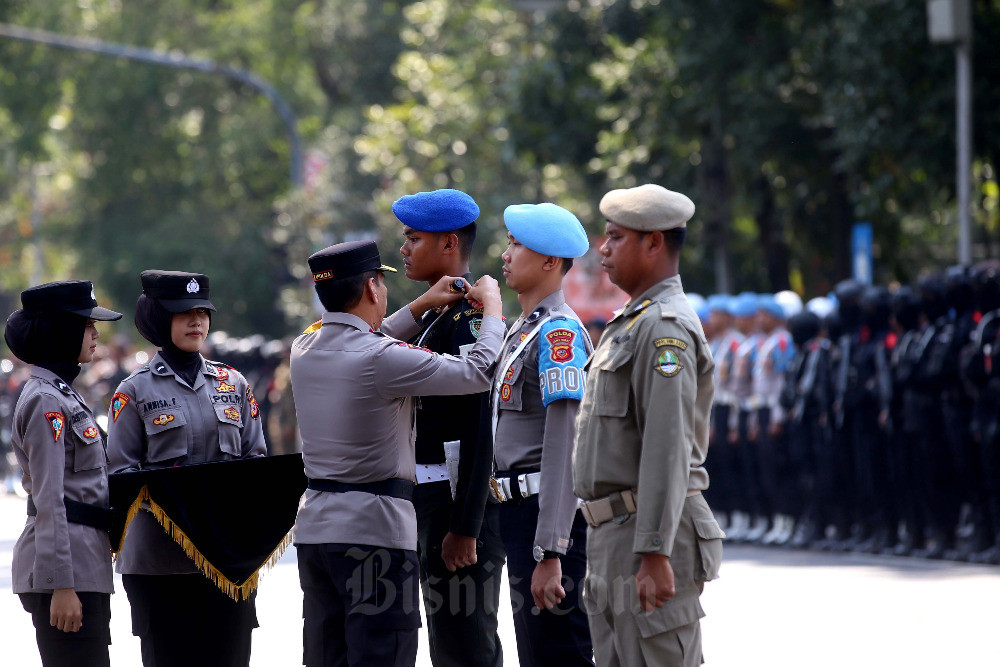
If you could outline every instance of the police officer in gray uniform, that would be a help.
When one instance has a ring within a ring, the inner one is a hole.
[[[587,618],[579,604],[580,587],[586,570],[586,527],[577,511],[577,498],[573,495],[570,463],[576,415],[585,380],[583,366],[592,344],[583,324],[566,302],[560,285],[574,258],[584,255],[590,244],[579,220],[569,211],[551,203],[508,206],[503,215],[510,244],[502,256],[505,281],[517,294],[522,313],[511,327],[504,342],[499,364],[494,368],[495,478],[492,484],[493,497],[501,502],[500,529],[508,560],[510,589],[520,665],[593,665]]]
[[[704,614],[699,601],[704,582],[718,577],[723,534],[701,492],[709,486],[704,466],[708,445],[710,412],[714,391],[714,362],[700,322],[684,295],[677,267],[687,222],[694,214],[694,204],[685,196],[652,184],[609,192],[599,207],[607,220],[607,241],[599,251],[612,282],[628,293],[631,299],[609,324],[588,366],[589,378],[579,416],[573,463],[574,487],[588,522],[588,571],[585,592],[598,665],[694,667],[703,663],[699,620]]]
[[[13,550],[12,588],[32,617],[43,666],[54,667],[71,664],[83,667],[109,666],[110,620],[110,594],[114,591],[107,520],[108,495],[107,462],[103,436],[88,405],[71,385],[81,370],[79,364],[92,361],[98,336],[95,321],[119,320],[123,315],[98,306],[90,281],[65,281],[36,286],[21,293],[23,308],[10,315],[3,335],[14,356],[34,366],[15,407],[12,425],[12,447],[23,474],[23,487],[29,494],[27,523]]]
[[[414,665],[417,647],[418,609],[417,522],[412,502],[416,470],[414,418],[415,397],[483,392],[490,385],[486,371],[496,357],[503,331],[499,285],[488,275],[469,288],[469,296],[484,304],[478,339],[465,357],[438,354],[387,336],[387,331],[403,340],[419,332],[420,318],[432,307],[441,307],[462,297],[448,288],[455,277],[444,276],[428,292],[384,322],[388,292],[382,273],[394,270],[382,265],[375,242],[361,241],[334,245],[308,258],[317,293],[326,310],[319,327],[314,326],[294,341],[291,357],[291,378],[308,484],[305,502],[298,514],[295,540],[304,599],[304,663],[309,667],[350,664],[381,665]]]
[[[135,325],[144,337],[162,350],[118,386],[109,411],[109,452],[111,472],[146,470],[267,455],[257,400],[243,375],[233,368],[203,358],[200,352],[210,328],[210,311],[217,310],[209,299],[209,279],[204,274],[153,270],[141,273],[142,293],[136,303]],[[194,664],[244,666],[249,663],[252,629],[257,627],[254,597],[239,602],[232,600],[203,575],[181,547],[164,531],[150,511],[140,511],[130,524],[117,563],[132,610],[133,633],[141,638],[143,664],[147,667],[188,666]]]

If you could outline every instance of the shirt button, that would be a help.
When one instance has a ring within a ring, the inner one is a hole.
[[[52,583],[54,578],[50,577],[46,579],[47,584],[48,583]]]
[[[660,546],[662,542],[661,538],[657,537],[653,537],[651,541],[652,545],[655,546]]]

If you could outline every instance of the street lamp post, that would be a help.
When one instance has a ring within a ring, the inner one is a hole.
[[[972,135],[972,17],[970,0],[927,0],[928,34],[932,43],[954,44],[956,63],[956,179],[959,233],[958,257],[959,263],[967,265],[971,263],[971,235],[970,212],[971,203]]]
[[[100,40],[73,37],[40,30],[0,23],[0,37],[4,37],[54,47],[95,53],[163,66],[218,74],[237,80],[250,86],[267,97],[283,121],[289,136],[291,157],[290,180],[293,188],[300,187],[302,180],[301,141],[297,130],[294,112],[273,86],[252,72],[218,64],[211,60],[191,57],[175,51],[165,52],[127,45],[105,42]]]

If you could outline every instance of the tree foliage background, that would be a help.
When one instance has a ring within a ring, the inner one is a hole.
[[[593,234],[604,228],[596,205],[604,191],[651,181],[689,194],[699,206],[681,268],[689,291],[795,290],[812,297],[848,274],[850,224],[867,219],[875,227],[877,280],[906,281],[955,261],[953,49],[928,43],[925,3],[912,0],[567,0],[542,13],[505,0],[170,0],[0,0],[0,22],[182,53],[253,71],[274,85],[293,108],[311,160],[307,187],[293,190],[288,181],[290,146],[283,125],[267,99],[246,86],[218,76],[164,68],[0,38],[0,306],[12,311],[19,291],[35,280],[93,278],[103,301],[130,313],[145,267],[207,272],[220,312],[214,325],[238,334],[287,335],[315,315],[304,257],[331,242],[375,235],[389,261],[396,261],[400,228],[388,207],[400,195],[445,186],[472,193],[483,209],[473,271],[497,273],[504,243],[503,208],[511,203],[553,201],[574,211]],[[1000,0],[974,0],[975,258],[1000,254],[997,167],[1000,151],[1000,67],[993,45],[1000,42]],[[398,277],[391,295],[399,305],[419,288]]]

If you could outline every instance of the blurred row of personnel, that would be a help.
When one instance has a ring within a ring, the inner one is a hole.
[[[894,289],[844,280],[831,293],[803,304],[794,294],[714,296],[697,303],[716,359],[716,387],[709,467],[714,484],[706,494],[719,513],[729,540],[803,547],[1000,563],[1000,264],[987,262],[972,267],[956,266]]]

